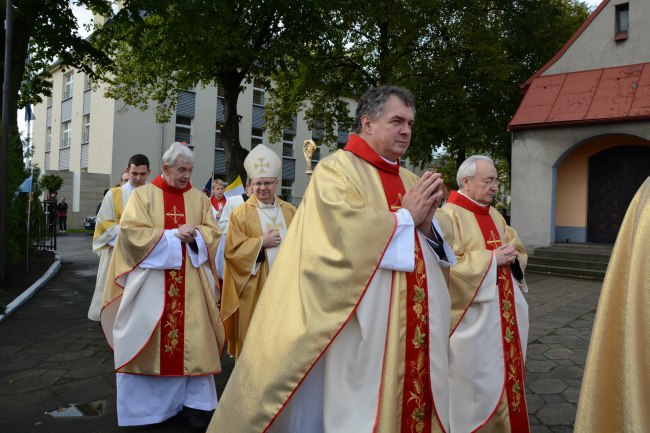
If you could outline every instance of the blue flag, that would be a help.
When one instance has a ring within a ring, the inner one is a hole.
[[[25,179],[21,185],[19,187],[19,192],[26,192],[28,193],[32,191],[32,175],[31,175],[26,179]]]
[[[29,104],[24,108],[25,112],[25,122],[27,122],[35,119],[35,117],[34,115],[30,104]]]
[[[209,197],[211,196],[212,180],[212,175],[207,182],[202,190],[202,192],[203,192]]]
[[[18,189],[14,192],[13,197],[14,201],[20,192],[25,192],[30,193],[32,190],[32,175],[29,176],[29,177],[22,182]]]

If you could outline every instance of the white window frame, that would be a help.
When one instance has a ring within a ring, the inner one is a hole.
[[[293,194],[295,183],[295,179],[283,179],[281,180],[280,189],[280,195],[286,197],[287,201],[292,201],[293,199]]]
[[[251,150],[259,144],[263,144],[264,136],[264,129],[260,128],[253,128],[255,127],[251,128]]]
[[[92,82],[90,78],[90,75],[86,74],[84,76],[84,91],[90,91],[92,88]]]
[[[295,135],[285,132],[284,131],[283,136],[282,146],[283,144],[282,155],[283,157],[295,159],[295,148],[294,143]]]
[[[265,90],[262,86],[262,84],[256,81],[255,81],[253,85],[253,105],[261,106],[265,106]]]
[[[190,149],[194,148],[192,141],[192,130],[193,118],[185,116],[180,116],[176,115],[175,132],[175,141],[185,141]],[[178,138],[179,129],[186,130],[189,137],[189,141],[184,139],[182,140]],[[180,123],[178,119],[189,119],[189,125],[186,123]]]
[[[51,127],[47,127],[46,130],[46,152],[50,152],[51,151],[52,137],[52,129]]]
[[[63,86],[63,98],[61,99],[66,100],[72,98],[73,87],[74,81],[74,76],[73,72],[70,72],[64,75]]]
[[[71,144],[71,133],[72,135],[71,121],[61,122],[61,140],[60,149],[63,149],[70,148]]]
[[[82,122],[82,139],[81,143],[84,144],[89,143],[90,133],[90,113],[83,115]]]

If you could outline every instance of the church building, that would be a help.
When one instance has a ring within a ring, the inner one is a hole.
[[[650,0],[604,0],[555,56],[522,85],[523,99],[509,126],[512,136],[512,198],[511,221],[528,247],[558,243],[589,243],[606,244],[614,242],[626,210],[637,189],[650,174],[650,25]]]

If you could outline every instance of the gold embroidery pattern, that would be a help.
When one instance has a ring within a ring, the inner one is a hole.
[[[183,307],[180,295],[179,285],[183,284],[183,276],[173,269],[169,273],[170,284],[168,288],[167,294],[171,300],[166,307],[164,329],[169,331],[164,336],[164,351],[172,356],[176,350],[181,337],[179,323],[183,314]]]
[[[178,220],[182,219],[182,217],[186,216],[182,213],[180,213],[176,206],[173,206],[171,212],[166,213],[166,216],[168,216],[173,219],[174,223],[178,225]]]
[[[413,303],[412,307],[416,320],[415,333],[410,343],[416,354],[415,359],[410,361],[408,376],[405,380],[411,380],[410,395],[407,402],[408,405],[414,404],[408,423],[410,432],[420,433],[424,432],[428,422],[425,418],[430,411],[425,393],[429,392],[426,385],[428,381],[428,367],[427,362],[428,338],[426,330],[428,329],[428,318],[426,302],[426,275],[424,267],[424,262],[420,254],[419,246],[416,241],[415,250],[415,283],[411,294]]]
[[[512,401],[510,401],[511,407],[514,412],[518,412],[521,408],[522,398],[522,385],[520,381],[519,367],[521,363],[518,347],[519,338],[517,325],[515,319],[514,306],[512,302],[514,298],[513,288],[506,267],[500,267],[498,272],[499,286],[503,289],[501,307],[503,322],[505,324],[504,345],[504,353],[507,373],[507,381],[511,389]]]

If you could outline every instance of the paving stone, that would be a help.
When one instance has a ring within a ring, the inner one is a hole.
[[[539,396],[534,394],[528,394],[526,396],[527,412],[528,410],[529,416],[537,411],[547,403]]]
[[[585,349],[577,349],[570,359],[573,362],[580,365],[585,365],[588,353],[589,352]]]
[[[528,385],[532,391],[537,394],[558,394],[568,387],[565,383],[558,379],[538,379]]]
[[[540,342],[541,342],[548,345],[553,344],[561,344],[564,340],[562,336],[556,335],[550,335],[540,338]]]
[[[573,336],[577,335],[579,331],[578,330],[574,328],[564,327],[565,328],[560,328],[555,331],[556,334],[564,336]]]
[[[47,361],[52,362],[68,362],[88,358],[93,356],[98,351],[90,349],[85,349],[87,350],[58,353],[55,355],[48,358],[47,357]]]
[[[550,428],[553,433],[573,433],[573,427],[572,425],[568,426],[563,425],[559,426],[551,426]]]
[[[42,375],[43,376],[29,378],[25,380],[20,380],[6,386],[0,387],[0,394],[14,394],[14,395],[31,392],[35,390],[45,389],[57,383],[58,377],[49,377]]]
[[[552,430],[551,430],[545,426],[541,425],[531,425],[531,433],[553,433]]]
[[[529,344],[526,351],[527,355],[537,354],[541,354],[548,350],[549,348],[547,345],[538,343],[533,343],[535,344]]]
[[[526,363],[526,369],[531,372],[549,372],[557,367],[557,363],[553,361],[549,360],[542,360],[540,361],[534,360]]]
[[[537,416],[545,426],[558,426],[562,425],[567,426],[571,426],[574,424],[576,412],[576,407],[569,403],[558,403],[556,404],[548,404],[537,412]]]
[[[577,387],[573,386],[568,388],[562,392],[563,397],[569,402],[572,403],[577,404],[579,400],[580,391],[580,387]]]
[[[558,403],[566,403],[567,401],[562,394],[558,394],[554,393],[555,394],[542,394],[541,396],[545,402],[545,404]]]
[[[575,353],[570,349],[563,348],[560,348],[556,349],[551,349],[545,352],[544,354],[547,358],[552,359],[569,359]]]
[[[583,368],[573,365],[561,365],[553,370],[553,374],[556,378],[561,379],[582,379],[584,372]]]

